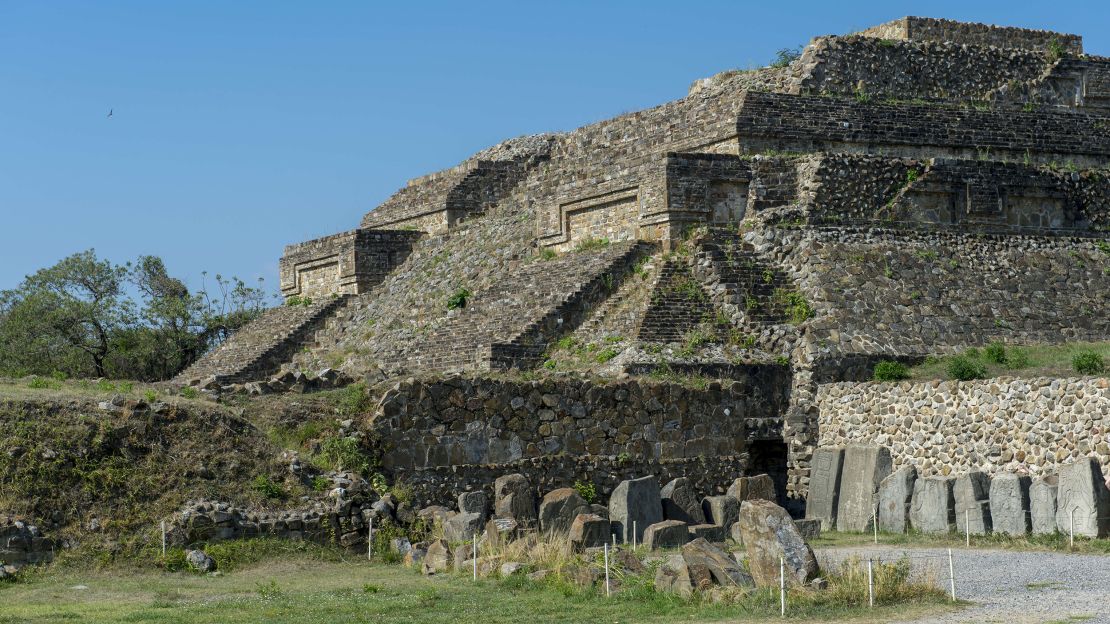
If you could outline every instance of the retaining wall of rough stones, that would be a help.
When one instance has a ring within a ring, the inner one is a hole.
[[[878,38],[941,42],[952,42],[961,44],[1007,48],[1020,48],[1034,50],[1048,50],[1050,45],[1059,44],[1063,50],[1075,54],[1083,53],[1082,37],[1078,35],[1042,30],[999,26],[934,18],[907,16],[860,31],[858,35]]]
[[[796,86],[797,92],[809,94],[828,94],[909,100],[918,98],[966,100],[982,98],[992,91],[1013,83],[1031,82],[1041,77],[1054,62],[1046,50],[1007,49],[965,45],[951,41],[941,42],[881,39],[867,36],[818,37],[806,48],[800,61],[804,72]]]
[[[871,153],[920,158],[938,157],[1022,161],[1042,163],[1069,162],[1079,166],[1101,166],[1110,156],[1110,119],[1078,112],[1068,112],[982,109],[949,104],[890,103],[843,98],[753,92],[745,92],[736,123],[741,153],[754,153],[770,151]]]
[[[534,381],[452,378],[440,381],[406,380],[384,394],[370,430],[383,449],[382,466],[402,478],[416,469],[514,463],[520,460],[564,456],[624,456],[653,462],[704,457],[726,457],[743,453],[750,438],[766,430],[779,431],[771,423],[779,421],[788,403],[789,377],[782,367],[754,368],[740,379],[712,383],[704,390],[644,380],[599,384],[575,379]]]
[[[31,564],[48,563],[53,560],[56,546],[55,540],[45,537],[38,527],[6,515],[0,515],[0,579],[26,565]]]
[[[1054,473],[1077,457],[1094,457],[1102,464],[1104,473],[1110,475],[1110,378],[1001,378],[963,382],[952,381],[838,383],[819,385],[816,398],[820,446],[881,445],[890,448],[895,468],[912,463],[924,475],[957,475],[976,470],[992,474],[1002,471],[1025,472],[1034,475]]]

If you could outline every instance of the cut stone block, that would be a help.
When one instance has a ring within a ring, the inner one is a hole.
[[[602,547],[610,540],[611,532],[610,520],[593,513],[580,513],[575,518],[570,527],[569,538],[573,545],[579,550],[595,547]]]
[[[1054,534],[1058,529],[1056,522],[1058,479],[1058,475],[1047,475],[1033,481],[1030,487],[1030,510],[1032,529],[1033,533],[1039,535]]]
[[[954,515],[953,483],[951,479],[940,477],[918,478],[914,485],[914,491],[911,503],[910,518],[911,525],[914,529],[924,533],[936,534],[947,533],[953,528],[955,522]]]
[[[688,567],[683,556],[675,554],[669,557],[657,570],[654,585],[656,591],[662,593],[674,593],[687,598],[692,594],[694,586],[689,574]]]
[[[710,542],[717,543],[724,542],[727,536],[728,528],[723,526],[711,524],[688,525],[689,536],[691,540],[699,538],[703,538]]]
[[[494,489],[495,494],[494,511],[494,516],[498,518],[512,518],[523,528],[534,527],[537,521],[537,513],[533,489],[525,477],[519,474],[509,474],[496,479]]]
[[[642,542],[643,534],[647,527],[663,520],[661,497],[658,482],[653,475],[636,479],[622,481],[614,489],[609,501],[610,520],[615,524],[622,541],[631,542],[634,529],[636,543]]]
[[[899,469],[884,479],[880,484],[878,493],[879,501],[879,530],[891,533],[905,533],[909,527],[909,517],[914,485],[917,479],[917,469],[910,464]]]
[[[835,529],[844,449],[839,447],[822,447],[815,450],[811,463],[809,490],[806,502],[806,518],[819,520],[825,530]]]
[[[444,525],[444,537],[451,543],[470,542],[474,537],[482,532],[483,528],[484,519],[482,515],[475,513],[459,513],[450,517]]]
[[[983,535],[991,533],[991,520],[989,499],[990,479],[987,474],[978,471],[974,471],[956,478],[953,489],[955,520],[958,532],[963,533],[967,532],[973,535]]]
[[[892,462],[889,450],[885,447],[873,446],[851,446],[845,449],[837,514],[837,531],[862,532],[872,530],[877,508],[877,494],[880,483],[892,472]]]
[[[819,568],[814,554],[785,509],[770,501],[753,499],[742,502],[739,522],[747,555],[748,569],[756,585],[760,587],[778,586],[780,582],[780,562],[784,562],[787,582],[792,585],[804,585],[819,575]]]
[[[553,491],[544,496],[539,509],[539,518],[540,530],[544,533],[567,533],[578,514],[591,514],[591,509],[588,503],[572,488],[561,488]]]
[[[707,523],[713,524],[724,527],[729,527],[736,522],[739,516],[739,501],[734,497],[727,495],[705,497],[702,502],[702,508],[706,518]]]
[[[644,531],[643,544],[648,550],[654,550],[662,548],[669,548],[681,546],[690,540],[688,526],[683,522],[676,520],[665,520],[648,526]]]
[[[672,480],[665,485],[660,492],[664,519],[677,520],[691,524],[705,524],[705,517],[696,492],[686,477],[681,477]]]
[[[1071,464],[1060,467],[1057,500],[1056,523],[1062,533],[1070,534],[1074,526],[1074,535],[1095,538],[1110,537],[1110,490],[1107,489],[1101,469],[1097,461],[1092,458],[1082,458]]]
[[[485,493],[480,491],[474,491],[472,492],[466,492],[459,494],[458,501],[459,511],[462,513],[476,513],[481,515],[484,519],[487,514],[488,499]]]
[[[762,474],[754,476],[736,478],[727,490],[726,494],[732,496],[742,503],[746,500],[757,499],[768,500],[774,502],[778,500],[773,480],[768,474]]]
[[[819,538],[821,531],[821,523],[819,520],[811,519],[805,519],[801,520],[794,520],[795,525],[802,536],[807,542]]]
[[[1030,507],[1030,478],[1012,473],[999,473],[992,478],[989,493],[992,527],[994,532],[1014,536],[1026,535],[1031,529]]]

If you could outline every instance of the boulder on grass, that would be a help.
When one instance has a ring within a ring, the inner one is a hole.
[[[683,522],[676,520],[665,520],[648,526],[644,532],[643,545],[649,550],[654,550],[664,548],[678,547],[688,542],[690,538],[687,525]]]
[[[687,598],[693,593],[694,587],[690,577],[688,567],[682,555],[671,555],[657,570],[654,585],[656,591],[662,593],[674,593]]]
[[[450,547],[446,540],[440,539],[432,542],[428,547],[422,562],[422,571],[425,575],[449,571],[452,564],[452,555]]]
[[[444,525],[444,536],[450,543],[456,543],[472,541],[476,535],[481,533],[484,519],[482,515],[475,513],[459,513],[450,517]]]
[[[714,580],[719,584],[727,586],[735,586],[750,587],[754,585],[752,577],[740,567],[736,561],[723,550],[702,538],[698,538],[682,546],[682,554],[687,566],[705,566],[710,572]]]
[[[705,517],[697,494],[687,478],[681,477],[672,480],[665,485],[660,492],[662,501],[663,515],[666,520],[678,520],[690,524],[705,524]]]
[[[206,573],[215,571],[217,567],[216,561],[208,555],[202,550],[197,549],[195,550],[190,550],[186,552],[186,561],[190,568],[199,572]]]
[[[569,539],[577,550],[603,546],[610,538],[611,534],[610,521],[596,514],[590,513],[579,513],[573,521],[569,530]]]
[[[787,581],[793,585],[804,585],[818,576],[819,569],[814,553],[804,539],[786,510],[772,502],[763,500],[748,500],[741,504],[739,522],[748,559],[748,569],[757,586],[778,586],[780,577],[780,557],[784,560]]]
[[[616,525],[623,542],[633,542],[633,530],[636,534],[634,538],[637,543],[642,542],[644,530],[649,526],[663,520],[661,497],[658,482],[654,476],[622,481],[614,489],[609,501],[610,520]]]
[[[568,533],[576,517],[580,514],[591,514],[590,505],[572,488],[561,488],[553,491],[544,496],[539,509],[539,518],[540,530],[544,533]]]

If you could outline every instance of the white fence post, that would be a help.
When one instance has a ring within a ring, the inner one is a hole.
[[[879,509],[878,505],[876,505],[873,516],[873,523],[874,543],[878,545],[878,521]]]
[[[950,575],[950,583],[951,597],[953,601],[956,601],[956,594],[954,572],[954,566],[951,547],[948,550],[948,555]]]
[[[609,558],[609,547],[607,543],[604,546],[604,557],[605,579],[606,594],[607,598],[611,596],[610,589]]]
[[[632,538],[631,542],[632,544],[632,548],[635,549],[637,545],[637,522],[634,520],[632,523]]]
[[[874,606],[874,591],[873,568],[873,561],[869,558],[867,563],[868,569],[868,582],[869,602],[869,606],[873,608]]]
[[[372,560],[373,536],[373,519],[372,517],[369,518],[368,533],[368,560]]]
[[[784,557],[780,556],[780,615],[785,618],[786,602],[785,566]]]
[[[477,533],[475,532],[472,537],[472,577],[475,582],[477,579],[477,557],[478,559],[477,546],[478,542]]]
[[[161,537],[162,555],[165,559],[167,552],[167,540],[165,522],[166,521],[162,520],[160,525],[161,529]]]
[[[970,547],[970,535],[969,514],[969,510],[965,508],[965,541],[966,547]]]
[[[1069,548],[1074,548],[1074,520],[1075,508],[1073,507],[1069,513]]]

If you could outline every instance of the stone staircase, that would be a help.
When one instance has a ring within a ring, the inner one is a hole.
[[[786,275],[760,260],[753,248],[734,235],[719,234],[707,236],[698,246],[696,256],[701,278],[714,296],[728,311],[742,315],[743,322],[751,326],[763,327],[783,324],[788,321],[783,309],[782,293],[790,290],[794,287]]]
[[[693,275],[688,258],[672,257],[664,263],[652,293],[650,302],[639,324],[637,338],[642,342],[659,343],[663,344],[681,342],[690,331],[696,328],[699,323],[714,313],[714,306],[700,281]]]
[[[295,354],[305,348],[314,346],[316,333],[329,319],[346,306],[353,296],[345,295],[306,305],[284,305],[267,310],[259,317],[230,336],[228,340],[203,356],[174,378],[173,382],[190,384],[214,375],[220,383],[240,383],[263,379],[278,371],[281,365],[292,360]]]
[[[524,264],[496,284],[471,296],[466,306],[457,311],[448,321],[411,346],[400,361],[392,363],[397,368],[410,371],[441,372],[464,370],[485,370],[532,367],[537,363],[553,339],[578,327],[595,307],[604,302],[631,270],[638,258],[653,247],[645,243],[617,243],[599,251],[569,253],[549,261]]]

